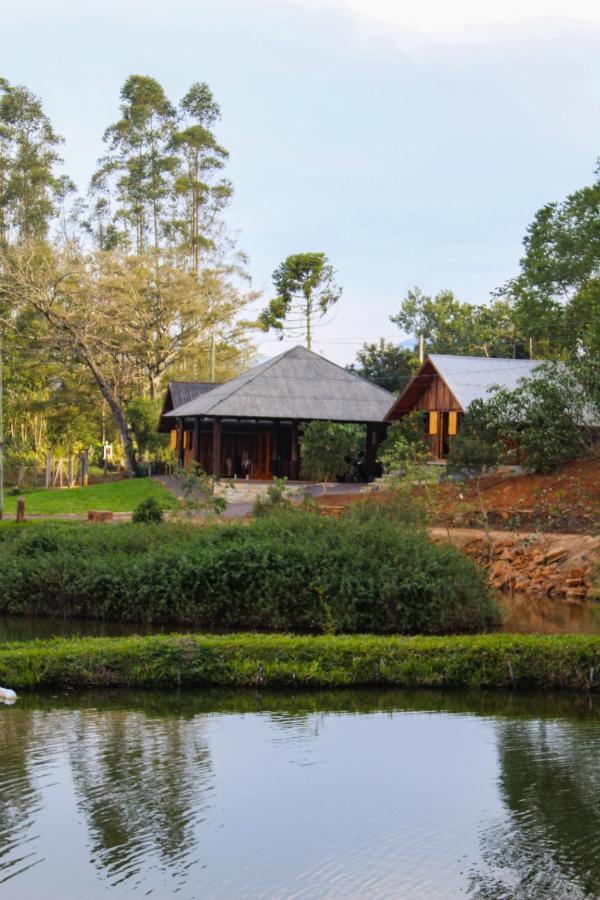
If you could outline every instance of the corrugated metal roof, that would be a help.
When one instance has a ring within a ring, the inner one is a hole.
[[[297,346],[200,396],[165,414],[169,417],[196,416],[247,418],[381,422],[394,399],[392,394],[301,346]]]
[[[171,396],[173,407],[175,408],[191,401],[201,394],[215,389],[218,385],[211,382],[193,382],[171,381],[168,386]]]
[[[438,354],[431,354],[428,358],[454,395],[464,411],[476,399],[489,399],[492,387],[497,386],[511,390],[516,388],[520,379],[528,377],[544,361],[515,359],[459,356]]]

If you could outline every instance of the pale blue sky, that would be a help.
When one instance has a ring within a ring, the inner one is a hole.
[[[388,0],[167,0],[107,0],[101,3],[71,0],[0,0],[1,75],[40,94],[56,128],[65,138],[65,169],[83,189],[102,149],[101,132],[117,116],[119,87],[131,72],[155,76],[176,101],[196,79],[208,81],[223,111],[219,137],[232,154],[228,171],[237,192],[227,217],[249,257],[254,286],[270,296],[270,272],[290,252],[324,249],[333,263],[345,292],[336,319],[317,334],[316,348],[338,363],[352,360],[363,339],[401,336],[389,320],[410,287],[418,285],[428,292],[450,287],[462,298],[479,303],[516,271],[524,230],[538,207],[590,181],[600,148],[600,5],[583,0],[534,0],[491,2],[425,0],[412,4]],[[265,356],[285,348],[270,335],[257,341]]]

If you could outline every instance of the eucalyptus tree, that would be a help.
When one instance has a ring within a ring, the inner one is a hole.
[[[120,119],[105,130],[104,139],[108,149],[92,179],[92,191],[102,197],[115,196],[117,206],[114,215],[115,222],[121,226],[123,240],[139,255],[151,250],[158,255],[164,234],[165,218],[168,212],[176,161],[171,151],[172,136],[176,125],[176,112],[158,81],[148,76],[132,75],[125,82],[121,90]]]
[[[198,275],[201,266],[202,252],[214,248],[218,233],[215,228],[219,221],[219,215],[231,198],[233,191],[231,183],[226,178],[217,178],[228,159],[228,152],[218,143],[212,129],[221,116],[220,109],[206,83],[194,83],[179,104],[179,127],[173,135],[171,145],[177,160],[176,176],[174,186],[176,205],[175,213],[168,232],[188,258],[191,270]]]
[[[6,79],[0,78],[0,242],[5,244],[10,242],[45,238],[48,232],[49,224],[56,212],[62,185],[54,169],[61,160],[57,148],[63,141],[56,133],[43,109],[41,101],[24,86],[11,86]]]
[[[273,273],[273,283],[277,292],[276,296],[259,316],[259,326],[265,331],[272,329],[278,330],[282,338],[285,331],[291,336],[303,335],[307,348],[312,350],[312,338],[314,327],[340,299],[343,290],[335,283],[335,273],[325,254],[321,252],[297,253],[286,258]]]

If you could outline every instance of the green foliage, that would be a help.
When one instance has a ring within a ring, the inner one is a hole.
[[[597,358],[600,352],[600,167],[596,167],[594,183],[574,192],[561,201],[545,204],[536,214],[526,233],[520,274],[505,286],[504,293],[514,302],[520,329],[534,337],[536,349],[549,357],[572,359],[583,352]]]
[[[480,478],[487,471],[496,467],[501,459],[502,451],[500,423],[496,421],[492,414],[495,407],[481,400],[475,400],[469,407],[463,419],[459,433],[451,439],[449,457],[447,461],[447,474],[464,475],[473,478]]]
[[[175,473],[175,478],[183,497],[180,507],[188,517],[198,513],[221,515],[227,507],[227,501],[222,497],[215,495],[215,486],[214,479],[202,470],[198,465],[191,471],[184,468]]]
[[[274,478],[267,487],[266,496],[257,495],[253,508],[253,515],[256,517],[268,516],[271,512],[291,507],[291,500],[286,496],[286,492],[285,488],[286,482],[286,478]]]
[[[11,86],[4,78],[0,78],[0,243],[45,238],[51,218],[56,214],[59,200],[69,183],[57,177],[54,169],[60,160],[57,149],[62,140],[55,133],[39,99],[23,86]]]
[[[361,444],[365,444],[363,431],[355,426],[323,421],[314,421],[305,426],[301,438],[302,474],[315,481],[332,481],[349,473],[352,460]]]
[[[409,292],[398,314],[390,319],[403,331],[416,336],[421,335],[425,338],[427,351],[433,353],[468,355],[481,355],[495,357],[527,356],[528,348],[520,344],[515,338],[515,318],[511,303],[499,298],[489,305],[477,305],[458,300],[450,290],[441,291],[434,297],[423,294],[418,288]]]
[[[483,572],[454,548],[431,543],[423,532],[384,518],[345,518],[334,520],[298,510],[283,510],[247,523],[217,524],[203,528],[165,523],[161,525],[68,526],[55,523],[0,528],[0,613],[87,617],[140,622],[178,622],[213,630],[233,629],[322,632],[429,633],[483,630],[498,621],[498,614],[485,585]]]
[[[357,362],[347,366],[348,370],[391,392],[403,390],[418,366],[417,357],[414,353],[381,338],[377,343],[364,343],[362,348],[357,354]]]
[[[155,497],[150,496],[141,501],[134,510],[132,516],[132,522],[138,524],[156,524],[162,522],[164,518],[164,512],[162,507]]]
[[[568,461],[588,455],[592,450],[593,430],[590,426],[590,417],[597,420],[597,401],[585,388],[576,368],[549,363],[537,368],[512,391],[504,389],[494,391],[489,400],[472,405],[464,418],[462,433],[452,443],[449,463],[452,471],[460,471],[461,464],[474,474],[501,461],[513,462],[514,447],[518,446],[522,454],[524,468],[534,472],[547,472],[559,469]]]
[[[259,683],[268,688],[329,688],[371,686],[444,688],[550,690],[587,692],[599,690],[600,681],[589,674],[600,671],[600,637],[587,635],[548,636],[496,634],[440,637],[314,636],[235,634],[225,636],[194,634],[144,637],[60,639],[3,645],[0,657],[0,681],[18,691],[53,688],[60,686],[75,688],[125,686],[140,688],[161,687],[172,690],[177,686],[256,687]],[[518,693],[511,700],[522,706]]]
[[[142,457],[145,453],[154,453],[160,449],[164,439],[157,433],[158,422],[160,413],[161,401],[144,398],[136,398],[129,403],[127,410],[127,416],[136,441],[138,456]]]
[[[399,471],[405,473],[410,469],[424,466],[430,455],[430,451],[425,439],[425,428],[424,413],[416,411],[389,425],[386,439],[379,445],[378,458],[387,473]]]
[[[335,282],[335,274],[324,253],[309,252],[295,254],[288,257],[273,273],[273,281],[277,294],[266,309],[259,316],[259,326],[265,331],[275,329],[283,333],[286,321],[290,335],[304,333],[308,350],[312,345],[312,331],[315,318],[321,320],[326,313],[341,298],[342,290]]]

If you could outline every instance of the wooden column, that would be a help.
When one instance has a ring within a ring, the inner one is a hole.
[[[291,462],[290,475],[292,480],[298,480],[299,478],[300,459],[298,435],[298,425],[296,421],[292,422],[291,447]]]
[[[377,457],[378,441],[378,426],[373,424],[368,424],[366,436],[366,451],[365,455],[366,469],[366,477],[368,482],[375,478],[377,465],[376,461]]]
[[[196,417],[194,421],[193,451],[193,458],[196,465],[200,465],[200,424],[201,422],[200,417]]]
[[[216,419],[213,422],[213,436],[212,459],[212,476],[217,479],[220,478],[221,472],[221,424],[220,420]]]
[[[178,467],[182,468],[184,464],[184,454],[183,439],[184,435],[183,424],[183,419],[179,418],[177,421],[177,437],[176,456],[176,460]]]

